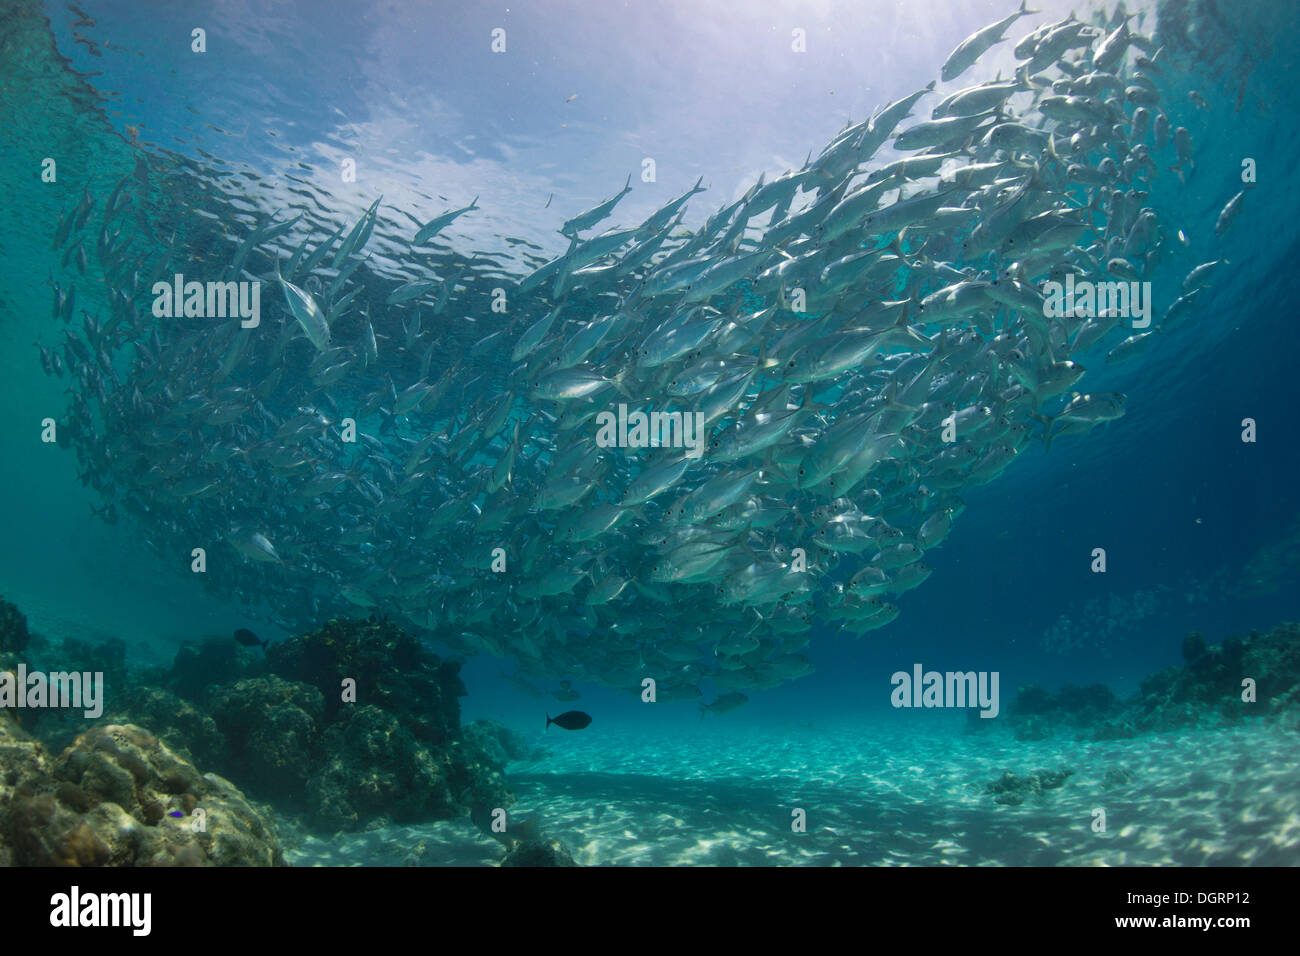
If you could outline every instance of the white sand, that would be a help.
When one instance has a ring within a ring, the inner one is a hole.
[[[1164,734],[1108,743],[1018,742],[1000,730],[975,735],[898,727],[774,734],[713,726],[697,735],[666,739],[614,734],[566,738],[561,752],[536,763],[511,765],[507,774],[518,800],[512,815],[540,814],[545,836],[562,840],[579,863],[631,865],[1300,865],[1300,750],[1295,733],[1262,721],[1244,728]],[[287,858],[295,865],[485,865],[497,862],[504,851],[464,819],[428,825],[394,827],[325,839],[286,834]],[[983,788],[1007,770],[1022,776],[1037,768],[1075,770],[1064,786],[1017,806],[998,805]],[[792,809],[807,811],[807,833],[793,833]],[[1093,809],[1106,811],[1106,832],[1092,832]],[[1128,783],[1105,782],[1109,770],[1129,771]]]

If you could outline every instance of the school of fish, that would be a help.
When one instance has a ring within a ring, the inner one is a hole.
[[[46,373],[70,378],[71,403],[58,432],[114,523],[125,518],[182,573],[205,548],[204,586],[292,629],[338,613],[387,613],[461,652],[516,658],[515,680],[587,680],[639,692],[654,677],[658,700],[696,698],[707,679],[731,708],[751,689],[775,686],[813,671],[804,651],[815,627],[861,636],[897,618],[897,598],[931,576],[924,553],[943,544],[964,507],[962,490],[997,479],[1031,443],[1083,432],[1125,414],[1125,395],[1084,391],[1086,365],[1126,361],[1194,318],[1197,297],[1224,261],[1195,265],[1150,328],[1138,332],[1117,315],[1045,316],[1044,282],[1139,280],[1184,250],[1179,229],[1147,204],[1154,175],[1194,176],[1194,147],[1178,113],[1202,98],[1169,100],[1177,67],[1122,12],[1043,24],[1014,43],[1016,74],[938,96],[932,84],[847,127],[801,168],[755,186],[690,231],[680,223],[702,180],[639,223],[596,232],[633,186],[563,223],[567,252],[513,273],[489,255],[455,256],[439,236],[479,208],[477,199],[427,220],[386,215],[378,197],[357,223],[335,224],[307,178],[296,184],[300,207],[273,215],[210,188],[165,204],[157,197],[198,175],[188,160],[143,155],[102,204],[87,191],[54,230],[62,270],[52,283],[59,345],[40,348]],[[263,282],[261,325],[208,317],[154,318],[155,284],[186,279]],[[602,447],[595,417],[616,407],[702,415],[704,449]],[[945,83],[964,76],[1028,10],[1023,8],[965,40],[941,68]],[[1244,190],[1231,198],[1212,229],[1221,236],[1249,203]],[[77,282],[93,284],[94,315],[77,309]]]

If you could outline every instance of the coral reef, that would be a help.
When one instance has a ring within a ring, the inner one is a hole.
[[[503,766],[512,761],[527,761],[543,759],[551,753],[547,748],[530,743],[524,735],[494,722],[479,718],[464,727],[464,740],[476,743],[490,761],[495,765]]]
[[[115,723],[132,722],[148,728],[175,752],[196,765],[213,766],[222,760],[227,748],[226,738],[210,715],[168,689],[147,684],[128,688],[119,698],[117,706],[106,712],[106,720]]]
[[[97,644],[74,637],[65,637],[56,648],[43,647],[39,654],[32,655],[31,648],[24,658],[32,668],[33,660],[50,662],[41,670],[96,674],[102,674],[101,690],[105,698],[101,701],[105,714],[118,709],[118,700],[130,685],[126,660],[126,642],[115,637]],[[21,721],[25,730],[37,734],[50,751],[58,751],[71,744],[78,735],[104,723],[103,718],[86,718],[83,710],[51,708],[24,711]]]
[[[312,829],[329,832],[362,830],[391,823],[452,818],[473,800],[505,807],[513,802],[502,772],[505,762],[529,751],[523,739],[485,721],[461,728],[459,698],[465,694],[457,661],[438,658],[410,634],[381,617],[360,621],[332,619],[316,630],[273,645],[264,653],[240,652],[232,640],[211,640],[183,649],[161,681],[212,725],[190,718],[183,728],[174,720],[166,722],[178,745],[200,748],[215,768],[236,778],[249,792],[297,815]]]
[[[331,620],[317,630],[274,645],[262,656],[231,657],[207,646],[175,663],[171,685],[179,693],[194,692],[197,658],[223,662],[223,674],[241,673],[242,677],[207,687],[202,703],[227,741],[226,754],[214,765],[230,769],[251,792],[304,816],[306,824],[321,831],[358,830],[392,823],[455,817],[469,798],[507,807],[513,802],[502,773],[504,753],[523,745],[503,736],[504,731],[462,731],[458,699],[465,694],[457,661],[442,659],[425,648],[416,637],[377,616],[365,621]]]
[[[449,754],[420,743],[396,716],[374,705],[359,705],[329,727],[322,740],[322,749],[329,757],[312,773],[308,785],[308,823],[321,830],[354,830],[387,823],[453,817],[458,811],[452,780],[457,774]]]
[[[249,866],[284,865],[275,831],[232,784],[214,774],[203,774],[140,726],[111,724],[85,732],[55,759],[11,720],[0,717],[0,862],[7,865],[78,866],[218,865]]]
[[[458,661],[440,658],[424,647],[417,638],[379,616],[364,621],[330,620],[317,630],[256,651],[242,650],[231,638],[211,638],[180,648],[170,668],[127,674],[123,641],[92,645],[72,639],[28,666],[103,672],[106,700],[103,718],[88,721],[80,711],[44,710],[5,716],[13,733],[0,741],[0,755],[15,761],[14,781],[55,772],[19,755],[74,749],[105,723],[144,727],[171,759],[198,765],[235,779],[241,788],[320,831],[362,830],[387,824],[454,818],[474,804],[508,807],[514,802],[502,772],[506,762],[540,755],[522,736],[485,720],[461,728],[459,698],[465,694]],[[85,802],[66,786],[65,799],[38,789],[19,803],[29,824],[41,814],[56,822]],[[27,646],[28,634],[22,614],[11,605],[0,603],[0,648]],[[115,844],[103,839],[113,862],[124,857]],[[81,855],[97,861],[103,855],[97,848]],[[123,809],[128,816],[150,811]]]
[[[177,653],[171,669],[163,680],[176,694],[192,701],[201,700],[205,690],[210,686],[235,680],[245,675],[249,668],[246,656],[241,656],[238,646],[228,637],[220,638],[207,638],[195,645],[182,646]]]
[[[403,724],[417,739],[440,745],[458,735],[460,715],[459,698],[467,693],[459,677],[460,662],[441,659],[424,648],[419,639],[384,619],[374,618],[367,621],[331,620],[317,630],[274,645],[267,652],[263,664],[268,671],[290,680],[312,685],[325,691],[325,723],[335,721],[346,706],[339,691],[345,679],[355,680],[359,699],[397,715]]]
[[[26,618],[17,607],[0,597],[0,653],[15,653],[25,650],[30,640],[31,636],[27,626]]]
[[[1011,720],[1017,739],[1028,741],[1046,739],[1064,727],[1078,730],[1090,727],[1115,714],[1121,707],[1120,702],[1108,688],[1099,684],[1082,687],[1067,683],[1055,695],[1038,685],[1028,685],[1020,687],[1011,709]]]
[[[1079,739],[1103,740],[1129,738],[1145,733],[1234,723],[1251,716],[1300,710],[1300,625],[1288,623],[1262,634],[1253,630],[1246,638],[1231,637],[1213,646],[1198,632],[1189,632],[1182,641],[1183,664],[1166,668],[1142,680],[1138,694],[1122,702],[1103,686],[1078,687],[1067,685],[1054,694],[1034,684],[1020,688],[1008,716],[1018,740],[1036,740],[1071,731]],[[1254,703],[1243,700],[1243,680],[1254,679],[1258,698]]]
[[[12,866],[16,862],[10,837],[12,831],[9,816],[9,808],[14,792],[23,782],[35,779],[44,774],[46,767],[45,751],[41,744],[23,731],[11,711],[0,709],[0,867]]]
[[[313,686],[269,676],[241,679],[211,688],[205,696],[206,707],[228,747],[219,765],[239,768],[246,780],[256,781],[256,791],[268,799],[291,803],[302,798],[304,786],[313,765],[322,723],[324,700],[320,691]]]

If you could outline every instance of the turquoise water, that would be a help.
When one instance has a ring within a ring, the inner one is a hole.
[[[673,294],[646,295],[664,254],[621,272],[527,282],[539,267],[578,248],[559,229],[630,182],[632,190],[581,239],[642,223],[701,179],[665,252],[719,227],[715,215],[816,156],[848,124],[925,87],[963,37],[1010,12],[997,3],[946,3],[885,10],[779,4],[703,12],[686,3],[633,11],[557,3],[499,9],[394,11],[362,3],[325,18],[295,3],[237,17],[214,5],[141,12],[110,4],[5,6],[3,167],[15,172],[0,234],[4,513],[0,589],[39,637],[27,655],[50,670],[87,658],[74,642],[126,644],[118,691],[175,684],[178,649],[246,627],[274,646],[334,619],[382,615],[461,667],[460,724],[486,717],[549,751],[505,764],[513,804],[586,864],[1292,863],[1294,634],[1300,532],[1290,304],[1298,196],[1284,173],[1296,148],[1290,50],[1297,11],[1276,3],[1132,5],[1132,28],[1163,48],[1148,71],[1171,125],[1190,136],[1195,168],[1180,169],[1172,142],[1137,179],[1163,231],[1158,256],[1142,267],[1161,318],[1194,265],[1226,259],[1189,314],[1134,360],[1106,361],[1128,329],[1070,356],[1088,369],[1078,391],[1126,395],[1124,416],[1046,445],[1039,415],[1059,413],[1070,392],[1041,406],[996,397],[1013,384],[1011,348],[1037,340],[995,307],[996,327],[974,333],[1005,383],[952,394],[1023,425],[1012,462],[991,480],[945,488],[922,425],[852,495],[909,536],[954,493],[964,504],[922,585],[891,598],[898,618],[855,638],[841,629],[842,589],[870,557],[808,549],[818,570],[803,596],[737,601],[714,589],[776,548],[805,547],[831,497],[786,479],[832,418],[880,408],[909,351],[891,344],[876,378],[863,365],[793,401],[829,408],[746,465],[763,468],[773,526],[730,527],[717,577],[667,585],[650,576],[675,497],[728,468],[710,455],[678,485],[605,532],[573,543],[564,531],[585,512],[622,503],[643,461],[621,451],[572,471],[591,490],[557,509],[536,502],[585,433],[555,416],[587,402],[539,397],[540,356],[567,346],[591,318],[631,316],[581,364],[614,379],[595,404],[672,407],[659,367],[685,373],[691,356],[656,367],[626,357],[678,314]],[[283,795],[219,720],[226,742],[208,760],[279,823],[289,861],[393,864],[492,863],[502,850],[456,806],[386,812],[381,800],[345,837]],[[244,337],[229,320],[155,318],[143,278],[261,281],[261,326]],[[893,706],[891,677],[922,669],[999,674],[1000,712],[993,721]],[[1014,73],[1013,44],[1072,8],[1046,2],[958,80],[940,84],[899,128],[927,120],[938,96]],[[214,689],[268,672],[307,685],[302,672],[255,647],[182,697],[215,713]],[[748,316],[780,301],[757,267],[685,304]],[[301,330],[275,277],[275,266],[323,304],[356,294],[330,318],[332,359]],[[991,263],[953,251],[965,228],[916,226],[899,240],[908,255],[979,271]],[[713,258],[763,253],[763,268],[819,253],[816,234],[768,249],[761,218]],[[1115,704],[1033,711],[1019,687],[1105,684]],[[985,789],[1001,775],[1060,767],[1075,771],[1066,785],[1005,805]],[[928,278],[813,305],[809,321],[899,296],[919,300],[945,283]],[[45,375],[36,343],[66,357],[68,335],[104,353],[91,376]],[[799,316],[788,318],[720,356],[740,370],[762,361]],[[1257,751],[1261,776],[1217,793],[1208,778]],[[522,335],[560,303],[564,311],[531,355],[511,359]],[[1257,171],[1231,229],[1215,234],[1221,209],[1242,187],[1243,159]],[[445,384],[445,395],[406,414],[393,409],[409,387]],[[1259,631],[1267,643],[1198,656],[1190,631],[1211,645]],[[471,205],[424,247],[410,238],[434,216]],[[82,725],[28,727],[56,754]],[[519,428],[518,464],[501,492],[488,489]],[[607,605],[586,598],[612,572],[632,583]],[[542,726],[567,708],[594,716],[582,732]],[[1108,34],[1118,22],[1108,6],[1072,9]],[[834,249],[873,249],[889,235],[860,229]],[[1104,799],[1113,821],[1097,846],[1088,815]],[[1184,667],[1182,691],[1144,682],[1166,667]],[[807,804],[808,841],[792,844],[790,809]],[[1232,708],[1242,676],[1259,682],[1258,703]],[[729,691],[749,699],[722,715],[699,711]],[[84,226],[55,235],[85,195],[92,202]],[[327,725],[309,730],[311,761],[325,762]],[[176,741],[123,702],[109,712]],[[761,368],[754,387],[771,398],[783,373]],[[432,281],[418,296],[394,302],[400,282]],[[298,218],[272,238],[245,249],[250,234]],[[888,146],[861,167],[868,172],[904,155]],[[346,416],[368,440],[335,442]],[[509,555],[504,577],[488,569],[498,543]],[[263,534],[275,560],[258,560],[250,533]],[[666,690],[654,704],[641,696],[646,676]],[[305,490],[307,479],[338,473],[333,488]],[[758,652],[718,650],[759,634]],[[316,408],[329,424],[285,425]],[[56,419],[60,441],[41,441],[43,419]],[[581,579],[537,593],[566,568]],[[72,287],[69,321],[50,312]],[[338,232],[310,270],[304,261]]]

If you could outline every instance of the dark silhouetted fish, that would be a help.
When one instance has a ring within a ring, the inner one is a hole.
[[[260,646],[265,651],[269,642],[260,639],[252,632],[244,627],[234,632],[234,638],[240,645],[248,647]]]
[[[592,720],[591,716],[581,711],[568,711],[555,718],[547,717],[547,729],[553,723],[567,730],[579,730],[588,726]]]

